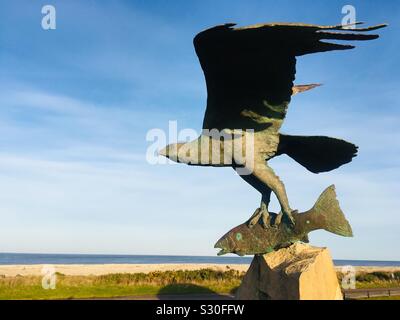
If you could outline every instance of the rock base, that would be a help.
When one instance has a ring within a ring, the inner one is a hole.
[[[289,247],[263,255],[256,255],[239,288],[236,295],[236,299],[243,300],[342,300],[343,298],[341,290],[330,254],[327,248],[319,248],[300,243],[296,243]]]

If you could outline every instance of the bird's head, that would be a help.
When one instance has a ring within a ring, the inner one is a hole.
[[[164,148],[159,151],[158,154],[162,156],[166,157],[171,160],[180,163],[180,162],[187,163],[184,155],[179,152],[179,151],[184,144],[185,143],[174,143],[168,145]]]

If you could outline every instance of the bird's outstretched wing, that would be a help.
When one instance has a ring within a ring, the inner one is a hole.
[[[355,46],[325,42],[321,40],[370,40],[378,38],[376,34],[362,34],[362,32],[376,30],[387,25],[379,25],[367,28],[358,28],[346,29],[350,26],[322,26],[302,24],[289,24],[273,23],[234,28],[235,24],[228,24],[217,26],[199,33],[194,39],[194,45],[206,78],[208,95],[206,112],[203,124],[203,129],[247,129],[262,130],[278,123],[277,131],[285,116],[288,104],[292,95],[296,69],[296,56],[325,51],[351,49]]]

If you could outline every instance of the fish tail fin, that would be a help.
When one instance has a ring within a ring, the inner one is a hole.
[[[352,229],[343,212],[340,207],[337,199],[334,185],[329,186],[320,196],[312,209],[316,215],[318,215],[317,219],[321,222],[321,228],[332,233],[346,237],[352,237],[353,235]]]

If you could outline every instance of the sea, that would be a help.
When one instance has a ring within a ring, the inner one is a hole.
[[[87,254],[45,254],[23,253],[0,253],[0,265],[23,265],[46,264],[202,264],[250,264],[252,257],[226,256],[222,257],[218,256],[183,256],[161,255],[109,255]],[[348,265],[355,266],[375,266],[380,267],[384,266],[393,267],[400,267],[400,261],[384,261],[362,260],[334,260],[335,266],[344,266]]]

